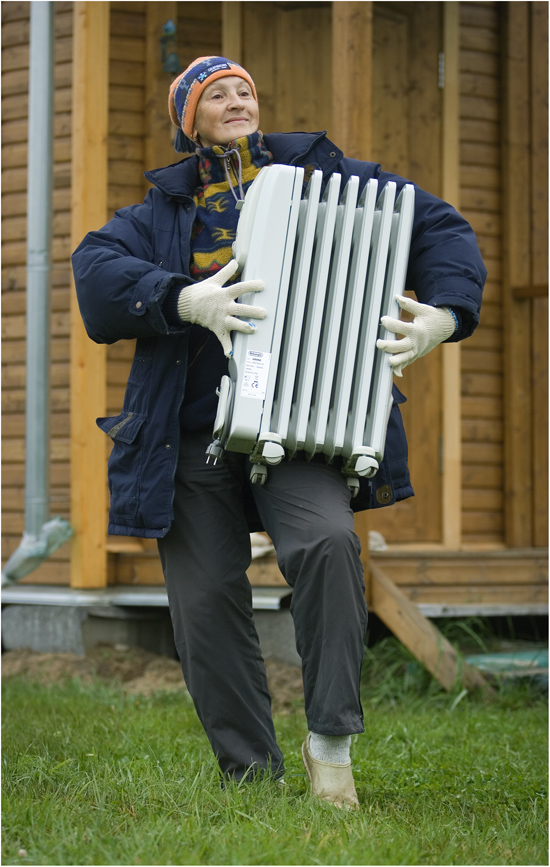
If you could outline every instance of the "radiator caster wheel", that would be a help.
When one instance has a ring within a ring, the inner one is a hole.
[[[267,478],[267,467],[261,464],[255,464],[251,470],[250,479],[253,484],[259,484],[263,485]]]
[[[360,484],[358,478],[348,477],[346,481],[351,493],[351,499],[355,498],[359,492],[360,488]]]

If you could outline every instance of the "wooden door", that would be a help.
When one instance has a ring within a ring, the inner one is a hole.
[[[373,141],[372,159],[381,163],[383,168],[411,179],[430,192],[441,195],[441,148],[442,92],[439,86],[438,69],[442,35],[441,4],[425,2],[410,3],[384,2],[374,4],[373,27],[372,137]],[[442,536],[442,478],[441,474],[442,406],[441,348],[405,369],[402,379],[394,380],[408,399],[402,410],[409,443],[409,465],[416,496],[392,507],[373,511],[369,517],[369,528],[380,531],[388,542],[440,543]]]
[[[260,127],[264,133],[325,130],[331,125],[331,3],[294,3],[286,4],[265,2],[260,3],[242,3],[242,63],[250,72],[255,82],[260,104]]]

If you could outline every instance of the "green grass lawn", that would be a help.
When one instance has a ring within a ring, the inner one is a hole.
[[[367,652],[363,690],[366,733],[353,745],[353,759],[361,812],[349,814],[310,798],[299,750],[306,730],[300,701],[292,713],[274,717],[279,740],[286,757],[286,787],[264,781],[221,789],[207,741],[187,695],[160,693],[149,698],[125,695],[121,688],[96,681],[85,686],[78,680],[45,687],[20,677],[7,678],[3,685],[3,864],[62,865],[282,864],[286,865],[547,864],[547,697],[530,683],[504,684],[491,695],[445,694],[390,638]]]

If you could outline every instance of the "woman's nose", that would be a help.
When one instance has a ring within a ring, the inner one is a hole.
[[[240,94],[233,94],[229,100],[229,109],[240,109],[244,107],[244,102]]]

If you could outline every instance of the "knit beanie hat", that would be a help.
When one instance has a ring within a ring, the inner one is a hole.
[[[169,99],[169,113],[173,124],[179,128],[175,143],[176,151],[184,152],[190,148],[186,145],[192,144],[192,139],[196,109],[201,95],[205,88],[214,81],[219,78],[233,75],[242,78],[250,85],[253,97],[257,102],[257,96],[254,83],[248,72],[237,63],[221,56],[207,56],[197,58],[174,80],[170,88]]]

